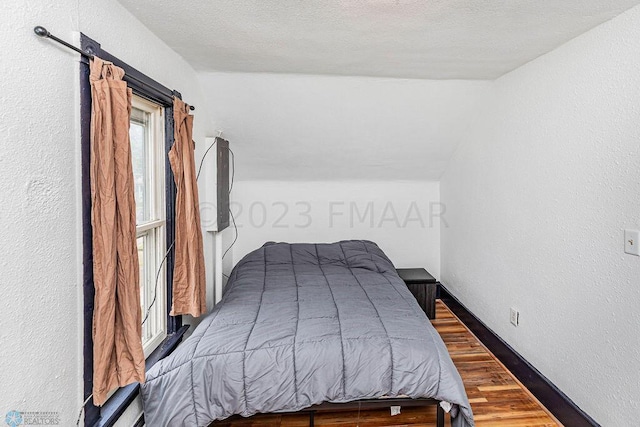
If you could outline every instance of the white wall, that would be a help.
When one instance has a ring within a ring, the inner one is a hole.
[[[446,205],[449,228],[442,227],[442,281],[453,294],[596,420],[606,426],[636,425],[640,412],[640,391],[638,326],[640,322],[640,258],[623,254],[623,229],[640,227],[640,9],[636,8],[497,80],[464,142],[454,156],[441,181],[441,201]],[[520,309],[520,326],[515,328],[509,324],[509,307]]]
[[[80,235],[76,229],[78,197],[76,168],[78,139],[76,112],[79,103],[74,89],[77,85],[77,67],[73,55],[51,46],[42,46],[31,30],[38,23],[57,30],[67,39],[77,24],[73,1],[68,0],[46,5],[37,1],[8,0],[1,3],[3,22],[0,28],[0,44],[3,81],[0,108],[0,139],[4,142],[0,160],[0,201],[0,231],[4,248],[0,263],[0,286],[3,296],[0,306],[0,418],[10,410],[37,411],[59,411],[69,425],[81,401],[81,367],[82,363],[80,290],[81,261],[79,257]]]
[[[214,128],[221,129],[232,144],[237,157],[237,179],[244,180],[319,181],[352,180],[410,180],[437,181],[465,131],[468,119],[492,82],[459,80],[439,81],[382,78],[240,73],[201,73],[200,77],[209,103]]]
[[[269,240],[304,241],[332,241],[350,238],[364,238],[377,241],[398,266],[424,266],[437,276],[439,272],[439,242],[438,217],[430,227],[428,217],[438,211],[438,178],[465,131],[471,114],[488,91],[492,82],[455,80],[443,81],[303,75],[234,73],[200,73],[211,112],[212,128],[222,130],[235,154],[236,182],[231,198],[237,210],[241,205],[245,212],[239,239],[231,253],[234,261]],[[286,207],[272,203],[285,202],[289,217],[295,218],[295,203],[308,201],[313,205],[313,223],[304,229],[272,227],[273,223]],[[375,201],[374,226],[363,224],[348,225],[348,217],[352,202],[363,210],[370,201]],[[249,225],[247,215],[254,202],[267,208],[268,222],[258,227]],[[329,226],[329,203],[344,201],[345,216],[337,219],[333,227]],[[404,226],[406,210],[414,200],[426,224],[423,229],[417,219]],[[377,224],[388,200],[397,212],[399,224],[391,220]],[[234,232],[225,230],[225,237],[230,241]]]
[[[239,181],[234,184],[232,195],[232,209],[238,228],[239,238],[232,250],[233,262],[237,262],[247,253],[269,241],[304,242],[332,242],[349,239],[365,239],[375,241],[398,267],[425,267],[434,275],[439,276],[440,258],[440,232],[441,216],[446,222],[446,212],[442,212],[439,200],[439,186],[438,182],[398,181],[393,182],[370,180],[372,181],[312,182],[265,181]]]
[[[37,38],[32,30],[35,25],[42,25],[61,38],[78,43],[78,30],[101,42],[104,48],[167,86],[181,91],[185,100],[197,106],[196,114],[206,116],[206,109],[192,68],[145,28],[115,1],[70,1],[4,0],[0,5],[3,23],[0,27],[0,46],[3,78],[0,111],[0,138],[4,141],[0,164],[1,195],[0,228],[5,245],[0,263],[0,287],[3,291],[0,315],[2,349],[0,355],[0,417],[10,410],[60,412],[61,425],[74,425],[82,400],[82,347],[83,325],[80,189],[79,137],[78,55],[52,42]],[[198,139],[205,135],[206,121],[197,117],[195,134]]]

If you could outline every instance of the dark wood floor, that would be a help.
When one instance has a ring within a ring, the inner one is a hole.
[[[501,364],[453,314],[442,302],[437,301],[437,318],[432,322],[442,337],[463,380],[472,406],[477,427],[527,427],[562,426],[505,367]],[[391,417],[388,410],[325,413],[316,415],[315,425],[325,427],[333,426],[384,427],[400,427],[404,426],[425,427],[435,425],[435,409],[427,408],[403,408],[401,414]],[[285,415],[259,415],[249,418],[235,417],[212,423],[210,427],[308,427],[308,416],[300,414],[287,414]],[[448,418],[446,426],[450,426]]]

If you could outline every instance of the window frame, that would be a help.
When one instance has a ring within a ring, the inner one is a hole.
[[[90,149],[91,103],[91,88],[89,80],[89,59],[82,55],[80,62],[81,173],[82,179],[81,195],[82,207],[83,267],[83,299],[84,305],[83,328],[83,397],[87,399],[84,409],[84,427],[112,427],[139,393],[139,384],[135,383],[118,389],[102,407],[95,406],[91,397],[93,385],[93,341],[92,337],[94,298],[91,214]],[[173,174],[169,163],[168,154],[174,141],[173,96],[181,98],[180,93],[169,89],[102,49],[99,43],[80,32],[80,41],[82,50],[111,62],[125,71],[125,80],[135,95],[157,104],[164,108],[164,135],[165,229],[165,242],[174,242],[176,190]],[[182,323],[182,316],[170,316],[171,307],[174,260],[173,249],[167,253],[165,261],[166,301],[165,307],[167,336],[160,344],[146,359],[146,371],[158,361],[175,350],[189,326]]]
[[[149,218],[136,222],[136,239],[144,238],[145,245],[149,242],[153,248],[152,258],[143,260],[150,283],[142,284],[144,276],[140,276],[141,286],[149,287],[150,295],[146,298],[141,294],[142,310],[142,320],[148,315],[147,322],[143,327],[143,350],[146,358],[160,345],[167,335],[167,319],[163,309],[166,305],[166,271],[163,260],[167,251],[166,237],[165,182],[164,141],[166,141],[162,124],[164,117],[164,107],[134,94],[132,98],[132,108],[143,112],[149,119],[149,123],[142,123],[149,132],[145,137],[145,175],[146,192],[148,192],[147,206]],[[151,337],[145,341],[145,326],[152,328]],[[151,307],[151,302],[155,297],[155,303]],[[156,274],[158,274],[158,284],[156,280]],[[132,117],[131,122],[136,122]]]

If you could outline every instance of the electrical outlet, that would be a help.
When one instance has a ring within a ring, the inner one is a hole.
[[[633,255],[640,256],[640,231],[636,230],[625,230],[624,234],[625,244],[625,253]]]
[[[511,308],[510,311],[510,323],[514,325],[514,326],[518,326],[519,322],[519,311],[513,308]]]

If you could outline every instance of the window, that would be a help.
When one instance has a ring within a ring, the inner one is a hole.
[[[144,322],[142,326],[142,341],[146,358],[167,336],[166,307],[166,274],[163,261],[167,250],[166,242],[165,169],[164,152],[163,107],[139,97],[133,96],[130,124],[130,135],[136,206],[137,241],[140,273],[140,289],[142,318]]]
[[[130,131],[136,205],[137,240],[140,266],[140,288],[142,319],[147,318],[143,325],[142,338],[147,368],[175,350],[189,326],[182,324],[182,316],[169,316],[172,291],[174,257],[168,250],[174,237],[176,191],[172,172],[168,162],[167,153],[173,143],[174,124],[173,119],[173,97],[181,97],[180,93],[168,88],[103,50],[99,43],[80,33],[81,48],[111,62],[125,71],[125,80],[133,92]],[[120,416],[138,394],[139,384],[133,384],[117,389],[102,407],[95,406],[91,398],[93,383],[93,312],[94,304],[93,257],[91,213],[91,182],[90,178],[91,142],[91,113],[92,107],[89,60],[84,56],[80,63],[80,96],[82,177],[83,277],[83,297],[85,309],[83,319],[83,366],[84,425],[88,427],[111,427],[116,424]]]

